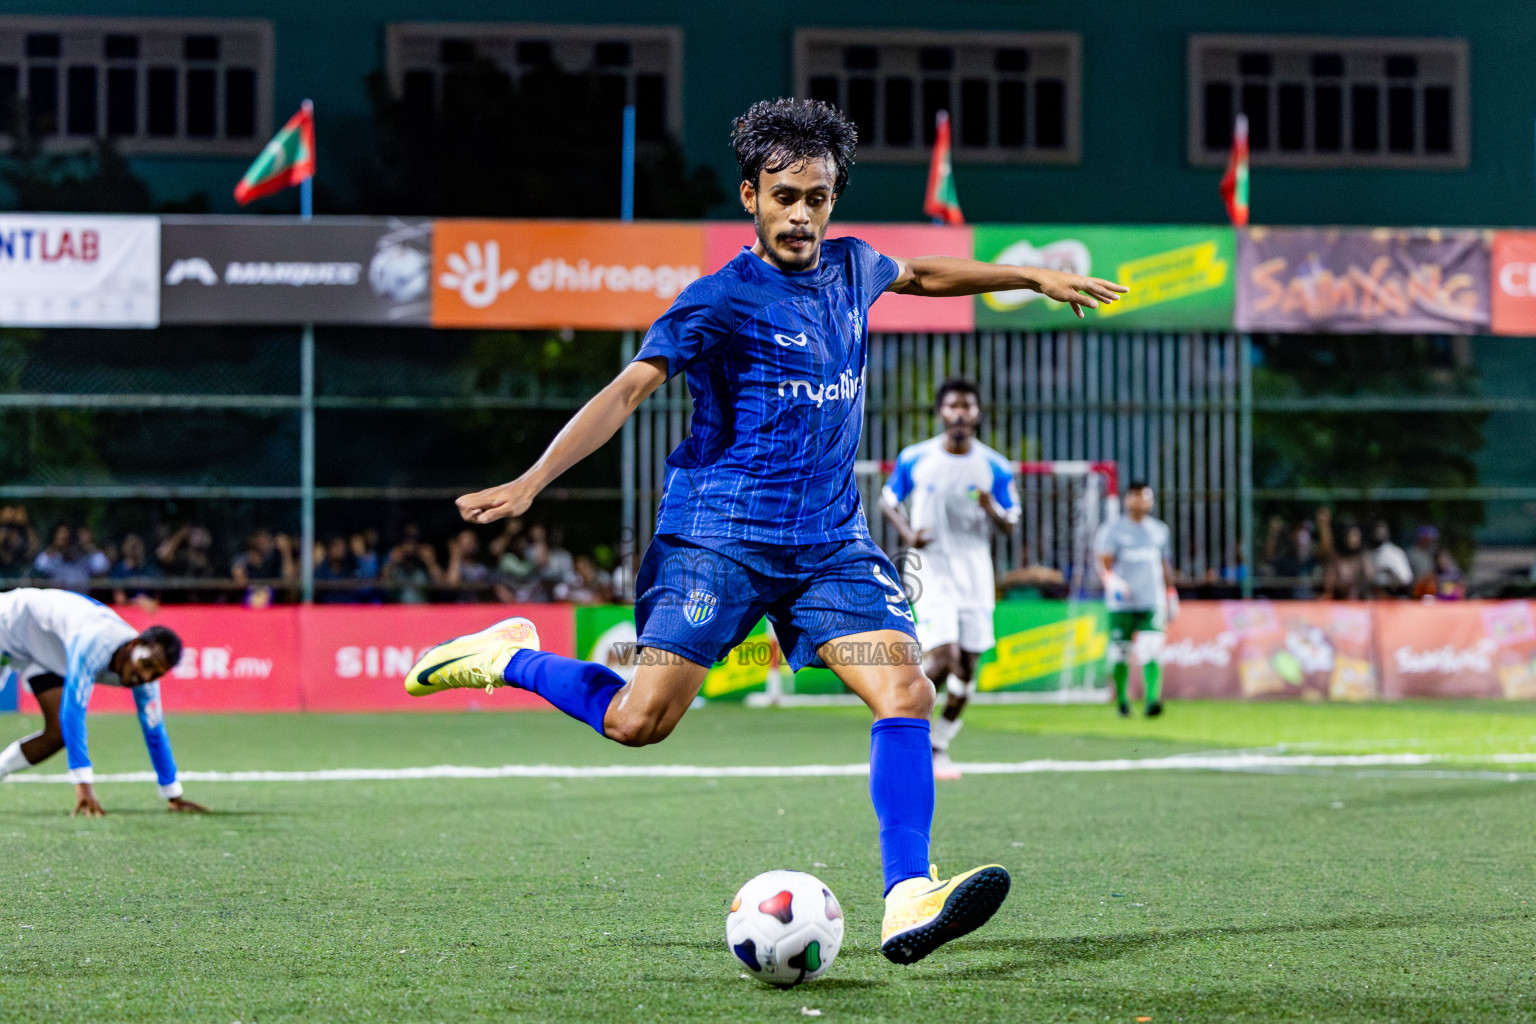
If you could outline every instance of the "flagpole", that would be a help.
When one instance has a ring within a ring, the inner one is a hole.
[[[316,527],[315,504],[315,349],[314,323],[304,323],[301,342],[301,549],[300,555],[302,602],[310,605],[314,599],[314,555]],[[313,218],[313,175],[300,182],[300,219],[306,223]],[[312,102],[306,98],[303,107],[312,111]]]
[[[621,527],[619,543],[619,555],[627,580],[633,581],[633,567],[638,564],[639,553],[636,547],[638,543],[636,460],[636,428],[633,417],[627,417],[621,428]],[[633,221],[634,209],[635,112],[634,105],[626,105],[623,114],[621,165],[621,220],[627,223]],[[621,343],[621,361],[625,366],[633,359],[636,351],[635,331],[623,332]],[[623,566],[626,550],[633,564]]]

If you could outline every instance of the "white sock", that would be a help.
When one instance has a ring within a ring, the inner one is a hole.
[[[931,744],[933,750],[947,752],[951,741],[960,730],[964,720],[958,719],[951,721],[942,717],[942,716],[932,721],[930,730]]]
[[[0,778],[32,766],[21,751],[22,739],[13,742],[0,753]]]

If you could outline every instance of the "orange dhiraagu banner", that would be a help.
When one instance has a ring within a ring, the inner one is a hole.
[[[431,324],[435,327],[645,329],[665,311],[680,291],[704,273],[704,224],[588,222],[584,221],[439,220],[434,221]]]
[[[1536,232],[1496,231],[1492,242],[1491,297],[1492,330],[1495,334],[1529,336],[1536,336]]]
[[[827,238],[850,236],[861,238],[883,254],[898,257],[938,255],[972,258],[974,247],[973,229],[963,226],[840,223],[832,223]],[[869,310],[868,329],[879,332],[969,332],[975,329],[975,299],[969,296],[937,298],[886,293]],[[706,272],[713,273],[734,258],[744,246],[750,246],[757,240],[751,223],[714,223],[706,226]]]

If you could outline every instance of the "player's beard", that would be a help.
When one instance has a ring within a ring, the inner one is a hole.
[[[772,240],[766,235],[767,226],[758,218],[754,218],[756,233],[766,252],[776,267],[787,272],[800,272],[810,269],[816,265],[819,259],[820,241],[813,232],[780,231]],[[788,238],[807,238],[811,242],[802,253],[786,252],[778,247],[779,243]]]

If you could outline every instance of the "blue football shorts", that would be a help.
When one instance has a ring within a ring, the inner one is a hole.
[[[883,551],[868,537],[796,546],[711,537],[691,537],[663,534],[653,538],[638,570],[635,615],[639,646],[666,650],[702,665],[714,665],[739,644],[765,615],[772,623],[784,654],[792,669],[823,665],[816,652],[826,641],[873,630],[898,630],[916,639],[913,617],[899,574]]]

